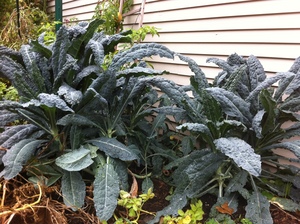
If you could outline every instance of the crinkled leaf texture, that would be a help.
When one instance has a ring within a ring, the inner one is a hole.
[[[160,57],[164,57],[172,59],[174,58],[174,52],[171,51],[166,47],[162,45],[155,43],[146,43],[142,44],[137,44],[133,46],[133,47],[126,51],[121,51],[117,54],[115,55],[109,68],[110,71],[115,72],[119,70],[123,65],[129,62],[131,62],[137,59],[141,59],[146,57],[150,57],[155,55],[159,55]]]
[[[69,206],[75,211],[83,206],[85,197],[86,187],[86,186],[79,172],[71,172],[65,171],[63,174],[62,179],[61,186],[63,198],[65,205]]]
[[[265,197],[259,192],[253,192],[253,193],[249,199],[248,198],[248,203],[245,209],[246,210],[246,214],[245,217],[251,219],[249,220],[253,222],[251,223],[260,224],[272,224],[273,222],[273,220],[271,216],[269,208],[270,204],[266,197]]]
[[[227,91],[221,88],[213,87],[212,88],[208,88],[206,89],[208,93],[212,95],[220,104],[222,108],[223,112],[230,116],[235,118],[239,121],[243,122],[245,124],[251,124],[252,116],[250,112],[250,103],[247,102],[233,93],[234,92]]]
[[[58,166],[65,170],[70,171],[79,171],[88,167],[93,163],[93,161],[90,154],[90,150],[89,149],[84,147],[85,146],[81,146],[79,149],[73,150],[71,152],[64,154],[56,159],[55,161]]]
[[[57,121],[58,126],[59,125],[63,125],[65,126],[69,125],[80,126],[84,126],[97,127],[97,124],[92,121],[86,117],[78,114],[68,114],[66,115]]]
[[[265,72],[263,67],[259,60],[254,55],[250,55],[248,59],[247,58],[247,63],[249,71],[250,87],[252,92],[258,85],[259,83],[263,82],[266,78]]]
[[[188,63],[188,65],[191,71],[195,74],[193,78],[198,84],[200,88],[205,88],[209,86],[207,79],[205,75],[201,69],[200,68],[198,64],[192,59],[188,57],[184,56],[180,54],[177,54],[177,55],[179,58],[181,60]]]
[[[26,124],[22,125],[17,125],[13,126],[5,127],[4,131],[0,134],[0,145],[5,148],[11,148],[17,142],[19,142],[24,139],[28,139],[30,135],[31,138],[32,136],[32,134],[37,131],[38,131],[38,128],[35,126],[31,124]]]
[[[19,173],[23,168],[27,161],[31,158],[35,151],[41,144],[45,142],[44,140],[38,140],[30,138],[31,139],[26,139],[22,140],[10,148],[3,157],[2,159],[4,166],[4,168],[0,174],[0,177],[3,177],[8,180],[13,178],[19,174]]]
[[[181,125],[180,124],[177,128],[176,126],[176,129],[180,130],[184,129],[182,130],[187,130],[195,132],[204,133],[208,135],[210,135],[210,131],[208,127],[207,126],[203,124],[193,123],[185,123]]]
[[[137,67],[133,67],[135,68],[125,69],[127,70],[122,70],[118,72],[117,71],[117,76],[120,77],[125,77],[130,75],[133,76],[137,77],[140,76],[157,75],[162,75],[167,73],[167,71],[162,71],[156,70],[149,68]]]
[[[58,91],[58,95],[63,96],[66,102],[73,106],[77,104],[81,101],[82,96],[82,92],[77,90],[66,84],[63,84],[59,89]]]
[[[265,110],[261,110],[257,112],[257,113],[254,117],[252,121],[252,127],[255,133],[257,138],[259,138],[259,139],[263,137],[262,132],[262,128],[261,124],[263,119],[263,115],[264,116],[266,112]]]
[[[215,144],[217,149],[218,149],[227,156],[234,160],[234,161],[237,165],[245,170],[246,170],[251,174],[255,176],[259,176],[261,172],[261,159],[260,155],[256,154],[253,149],[249,144],[242,140],[238,138],[232,137],[228,138],[220,138],[214,141]]]
[[[173,161],[164,167],[164,169],[172,169],[175,167],[177,167],[173,173],[172,178],[176,187],[173,195],[169,205],[162,210],[158,212],[155,219],[150,222],[152,224],[157,223],[160,216],[171,215],[177,215],[178,210],[183,208],[187,202],[187,198],[192,198],[196,197],[204,191],[203,186],[212,179],[212,177],[220,166],[226,157],[221,153],[215,153],[208,150],[202,149],[204,150],[196,150],[189,154],[183,157]]]
[[[73,110],[69,107],[67,105],[65,101],[63,100],[58,96],[53,94],[42,93],[38,95],[38,100],[34,99],[33,99],[28,102],[23,104],[23,107],[28,107],[31,105],[33,105],[37,107],[42,106],[46,106],[50,108],[54,107],[59,109],[63,111],[68,111],[73,112]]]
[[[18,119],[19,117],[19,115],[15,113],[11,112],[8,110],[2,109],[4,110],[0,110],[0,127],[4,127],[5,125]]]
[[[117,201],[119,194],[120,189],[119,186],[119,179],[118,175],[111,164],[105,164],[98,172],[95,177],[94,186],[94,202],[96,210],[96,213],[100,220],[106,220],[106,221],[111,218],[115,210],[117,205]]]
[[[128,147],[123,144],[114,138],[102,137],[88,141],[90,143],[98,147],[99,147],[100,150],[106,153],[106,155],[110,156],[111,157],[120,159],[124,161],[128,161],[139,160],[139,158],[137,154],[132,150]]]
[[[299,159],[300,157],[300,140],[294,140],[296,141],[282,142],[278,143],[267,146],[262,149],[265,150],[269,150],[273,149],[282,148],[289,150],[295,154]]]

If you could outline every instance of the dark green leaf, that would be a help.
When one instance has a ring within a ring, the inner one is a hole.
[[[89,46],[90,46],[93,52],[93,54],[95,58],[94,61],[95,59],[95,64],[100,67],[101,67],[102,63],[103,64],[105,56],[104,49],[103,45],[100,43],[96,41],[92,40],[89,41]]]
[[[300,57],[296,58],[293,64],[289,70],[289,71],[295,73],[296,75],[299,71],[300,67]]]
[[[253,192],[253,193],[248,201],[248,203],[245,209],[246,209],[246,218],[251,219],[249,220],[256,224],[272,224],[273,222],[273,220],[271,216],[269,206],[270,208],[270,204],[269,202],[261,193],[257,192]]]
[[[258,111],[257,113],[254,117],[252,121],[252,127],[255,133],[257,138],[259,138],[259,139],[263,137],[262,132],[262,122],[263,116],[264,116],[266,112],[263,110]]]
[[[106,155],[110,156],[114,158],[117,158],[124,161],[132,161],[140,158],[138,156],[133,150],[130,150],[130,148],[126,146],[114,138],[102,137],[101,137],[97,139],[89,140],[88,142],[100,148],[98,149],[106,153]]]
[[[245,101],[233,93],[220,88],[215,87],[213,88],[207,88],[208,93],[212,95],[219,103],[220,104],[223,111],[225,113],[229,116],[233,117],[242,122],[246,124],[247,124],[251,123],[252,117],[251,113],[250,112],[250,104]]]
[[[79,172],[72,172],[64,171],[62,178],[61,185],[61,187],[63,198],[65,205],[69,206],[71,207],[73,211],[75,211],[79,209],[84,205],[84,201],[86,193],[86,186]]]
[[[77,86],[83,79],[91,74],[96,73],[94,74],[98,74],[103,70],[97,65],[90,65],[82,69],[82,71],[81,71],[77,74],[76,75],[76,76],[72,83],[72,86]]]
[[[2,159],[3,165],[4,163],[4,168],[0,174],[1,177],[3,177],[8,180],[13,178],[19,174],[28,160],[32,157],[34,153],[41,144],[45,142],[44,140],[29,139],[25,139],[20,141],[10,148],[3,157]]]
[[[215,144],[217,149],[218,149],[227,156],[234,160],[235,163],[240,167],[247,171],[251,174],[255,176],[259,176],[261,172],[261,159],[260,155],[256,154],[253,149],[249,144],[242,140],[238,138],[231,137],[229,138],[221,138],[214,141]]]
[[[71,44],[70,40],[69,39],[69,33],[66,27],[64,26],[62,26],[59,30],[56,35],[56,40],[53,45],[52,50],[52,56],[50,59],[54,77],[56,80],[57,76],[62,69],[67,59],[67,52]]]
[[[217,65],[221,68],[228,73],[232,73],[234,69],[227,61],[217,58],[209,58],[205,61],[208,63],[213,63]]]
[[[209,85],[204,73],[203,72],[197,63],[192,59],[188,57],[186,57],[180,54],[177,54],[177,55],[180,59],[181,60],[188,63],[188,65],[191,70],[195,75],[192,77],[194,82],[197,83],[197,89],[207,88]]]
[[[241,191],[243,189],[247,182],[248,172],[244,170],[241,170],[241,171],[234,175],[235,176],[231,179],[226,188],[226,192],[230,193],[237,192]]]
[[[155,56],[153,55],[158,55],[161,57],[166,57],[172,59],[174,58],[174,53],[164,46],[156,43],[146,43],[144,44],[137,44],[128,50],[124,52],[120,52],[116,55],[115,55],[109,68],[112,72],[118,71],[121,67],[122,66],[137,59],[142,59],[146,57]]]
[[[82,146],[78,149],[72,150],[72,151],[62,155],[56,158],[55,162],[57,166],[58,166],[65,170],[70,171],[80,171],[90,166],[93,162],[93,161],[91,158],[90,151],[89,149],[84,147],[85,146]]]
[[[292,212],[296,212],[300,210],[300,205],[292,200],[287,198],[284,198],[274,197],[271,199],[271,203],[272,203],[278,206],[282,209],[286,211]]]
[[[212,140],[212,136],[211,133],[209,129],[206,125],[197,123],[185,123],[177,127],[176,128],[176,129],[185,131],[186,130],[192,131],[193,132],[200,133],[206,136],[211,138]]]
[[[269,150],[278,148],[282,148],[292,151],[299,159],[300,157],[300,140],[297,140],[293,141],[277,143],[267,146],[263,148],[261,149],[263,150]]]
[[[63,96],[65,101],[72,106],[79,103],[81,101],[82,97],[82,92],[73,88],[65,83],[63,83],[59,88],[57,93],[58,93],[59,96]]]
[[[45,106],[51,108],[57,108],[63,111],[68,111],[73,112],[73,110],[68,106],[64,100],[62,100],[59,96],[52,94],[42,93],[38,95],[38,99],[33,99],[28,102],[23,104],[23,107],[30,107],[28,106],[33,105],[36,107]]]
[[[153,181],[148,177],[147,177],[143,180],[142,185],[142,192],[145,194],[147,194],[148,191],[151,187],[153,191],[154,186]]]
[[[288,72],[282,72],[280,73],[276,73],[276,75],[271,77],[267,78],[256,87],[249,95],[246,99],[246,102],[250,102],[258,96],[263,89],[266,89],[270,87],[275,83],[280,80],[286,77],[292,76],[295,74]]]
[[[231,73],[229,77],[226,81],[226,82],[222,88],[226,89],[227,90],[232,92],[236,92],[237,91],[239,87],[238,85],[243,76],[244,75],[247,68],[246,65],[241,65],[241,66],[237,68]]]
[[[87,43],[92,37],[95,32],[95,30],[105,21],[97,19],[96,19],[89,24],[87,29],[85,33],[82,34],[73,41],[72,44],[67,52],[75,58],[78,58],[80,53],[81,47],[83,43],[87,44]]]
[[[0,138],[0,145],[5,148],[10,148],[18,142],[19,142],[24,139],[29,138],[34,132],[38,131],[38,128],[35,126],[31,124],[26,124],[22,125],[17,125],[5,128],[5,130],[1,133]]]
[[[106,221],[111,218],[116,208],[117,204],[117,197],[118,199],[120,189],[119,188],[119,180],[118,176],[113,167],[111,164],[105,164],[99,171],[96,175],[95,177],[94,186],[94,202],[96,210],[96,213],[100,220],[104,220]]]
[[[173,195],[169,205],[167,206],[162,210],[156,213],[156,215],[154,219],[149,221],[149,224],[155,224],[159,222],[161,216],[171,215],[173,216],[177,216],[178,214],[178,210],[182,209],[187,203],[188,201],[186,195],[178,193]]]
[[[32,40],[30,43],[33,47],[32,46],[32,50],[41,54],[48,59],[52,56],[52,51],[46,47],[42,45],[36,40]]]
[[[254,90],[258,85],[259,83],[263,82],[266,78],[265,72],[263,67],[259,60],[254,55],[250,55],[247,60],[247,63],[249,71],[250,87],[250,91]]]
[[[127,77],[132,76],[136,77],[143,76],[148,76],[161,75],[169,73],[166,71],[160,71],[149,68],[137,67],[135,67],[133,68],[122,70],[120,71],[116,74],[118,78],[123,77]]]

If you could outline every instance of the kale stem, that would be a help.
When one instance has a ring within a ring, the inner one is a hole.
[[[219,183],[219,190],[218,197],[222,197],[223,195],[223,188],[224,180],[220,180]]]

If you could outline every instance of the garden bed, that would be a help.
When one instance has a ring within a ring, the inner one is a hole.
[[[174,221],[191,219],[195,222],[207,217],[209,208],[214,213],[213,218],[218,219],[218,223],[250,222],[268,224],[272,223],[272,216],[280,214],[280,219],[292,219],[297,213],[279,213],[279,208],[270,205],[269,199],[279,200],[289,206],[289,211],[299,211],[300,169],[299,141],[294,141],[292,137],[300,136],[300,120],[299,115],[300,95],[299,84],[300,58],[296,59],[290,70],[268,78],[258,58],[252,55],[248,59],[233,53],[227,60],[212,58],[207,60],[218,65],[222,70],[211,83],[193,59],[174,52],[158,43],[133,44],[129,32],[110,36],[95,32],[104,21],[94,20],[90,24],[82,22],[74,27],[63,27],[58,31],[55,42],[49,47],[40,40],[22,46],[19,52],[4,47],[0,47],[0,75],[7,77],[18,91],[19,101],[0,101],[0,138],[2,166],[0,176],[7,180],[2,182],[2,199],[1,203],[3,223],[10,223],[14,220],[25,223],[78,223],[99,223],[97,218],[110,221],[117,217],[117,224],[123,223],[127,219],[159,224],[159,217],[163,216]],[[177,57],[187,64],[194,74],[189,85],[180,86],[162,76],[167,71],[158,71],[148,67],[144,59],[155,55],[171,59]],[[296,159],[275,154],[273,149],[284,148],[295,154]],[[169,186],[173,186],[170,202],[164,199],[169,191]],[[264,162],[276,168],[276,173],[264,167]],[[134,177],[144,179],[138,188]],[[157,179],[153,184],[149,177],[163,179],[167,185]],[[124,49],[116,51],[118,45],[126,43]],[[281,161],[295,162],[296,165],[287,165]],[[208,193],[214,192],[218,197],[208,197]],[[151,221],[152,213],[156,212],[156,218]],[[294,123],[290,126],[284,126],[289,121]],[[274,83],[280,83],[275,91]],[[164,94],[158,95],[157,88]],[[178,212],[178,217],[170,217]],[[28,181],[35,183],[35,188]]]
[[[87,196],[84,208],[77,211],[73,211],[64,205],[61,194],[59,191],[59,186],[55,186],[47,188],[42,188],[41,197],[39,201],[38,200],[40,194],[39,190],[30,183],[21,183],[25,180],[21,179],[19,180],[6,182],[6,186],[3,181],[1,185],[7,187],[5,196],[3,196],[3,188],[0,197],[5,198],[4,205],[1,207],[0,214],[1,223],[20,224],[20,223],[37,224],[41,223],[46,224],[62,224],[66,223],[73,224],[96,224],[100,223],[95,213],[95,211],[91,197]],[[144,204],[143,209],[154,213],[162,209],[167,206],[169,202],[166,199],[170,191],[170,186],[158,179],[153,179],[154,185],[155,186],[154,191],[155,197]],[[300,212],[287,212],[283,210],[278,206],[272,203],[270,209],[274,224],[284,224],[282,223],[296,224],[300,223]],[[217,199],[215,196],[208,194],[200,198],[203,203],[204,218],[200,223],[205,223],[212,206],[216,203]],[[238,210],[232,214],[232,220],[239,220],[245,216],[245,210],[246,202],[240,204]],[[145,213],[142,213],[138,222],[138,223],[145,224],[154,217]],[[87,189],[87,195],[91,195],[92,191],[89,186]],[[122,209],[117,207],[116,213],[119,213]],[[114,223],[113,217],[108,223]],[[123,209],[124,217],[126,213]]]

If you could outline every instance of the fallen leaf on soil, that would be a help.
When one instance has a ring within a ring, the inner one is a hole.
[[[223,214],[227,214],[232,215],[234,211],[234,209],[233,209],[228,206],[228,202],[225,202],[225,203],[220,206],[222,207],[216,206],[216,208],[218,211],[219,212]]]

